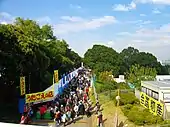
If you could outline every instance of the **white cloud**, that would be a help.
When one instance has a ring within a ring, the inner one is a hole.
[[[9,13],[5,12],[1,12],[0,15],[1,18],[10,18],[11,16]]]
[[[140,3],[145,4],[149,3],[152,4],[165,5],[170,5],[170,0],[134,0],[135,3]]]
[[[124,32],[118,34],[118,35],[123,36],[126,38],[129,38],[133,44],[137,46],[138,47],[157,47],[161,46],[160,47],[169,45],[170,47],[170,34],[169,36],[170,32],[170,24],[165,24],[167,25],[164,25],[158,28],[153,29],[143,28],[138,30],[134,33]]]
[[[136,5],[133,1],[128,5],[117,4],[113,6],[113,10],[116,11],[127,11],[131,10],[136,9]]]
[[[8,25],[7,24],[9,23],[5,22],[1,21],[3,22],[0,22],[0,24]]]
[[[43,16],[45,17],[38,18],[35,20],[39,23],[42,24],[47,24],[51,23],[51,21],[50,17],[46,16]]]
[[[9,13],[5,12],[0,12],[0,23],[2,24],[6,23],[4,24],[12,23],[14,21],[15,17],[11,16]]]
[[[83,17],[69,16],[62,16],[60,18],[62,22],[57,24],[54,24],[53,22],[54,34],[56,34],[57,35],[72,32],[78,32],[83,30],[87,30],[94,29],[105,26],[111,24],[118,22],[114,16],[105,16],[97,18],[87,19],[81,18]],[[15,18],[9,14],[5,12],[1,12],[0,15],[0,23],[3,24],[13,23],[13,22]],[[51,24],[52,26],[51,19],[47,16],[46,16],[39,18],[35,19],[40,25],[49,24]]]
[[[149,21],[144,21],[140,24],[142,25],[151,24],[153,22],[151,21],[147,20]]]
[[[152,22],[153,21],[145,20],[147,21],[139,20],[136,20],[132,21],[127,21],[123,22],[123,24],[127,23],[128,24],[132,24],[136,26],[143,27],[145,25],[151,24]]]
[[[108,46],[112,46],[116,43],[114,41],[110,41],[107,43]]]
[[[163,5],[170,5],[170,0],[132,0],[130,4],[126,5],[122,4],[117,4],[113,6],[113,10],[116,11],[129,11],[135,9],[136,9],[136,5],[139,4],[148,4]],[[153,11],[158,14],[159,13],[161,13],[157,10]]]
[[[0,12],[0,23],[3,24],[9,24],[14,22],[16,17],[17,16],[13,16],[6,12]],[[51,19],[47,16],[43,16],[45,17],[41,17],[33,20],[36,20],[40,25],[49,24],[51,23]]]
[[[169,55],[170,43],[170,24],[166,24],[159,27],[153,28],[147,28],[145,27],[141,29],[138,29],[134,32],[122,32],[118,34],[117,33],[117,38],[121,38],[122,39],[117,42],[120,45],[114,45],[122,48],[127,48],[128,46],[132,46],[140,50],[140,51],[144,51],[153,53],[158,59],[163,60],[164,60],[169,58],[168,53]]]
[[[61,19],[64,20],[70,21],[73,22],[83,21],[83,18],[74,16],[62,16]]]
[[[161,13],[158,9],[154,9],[153,8],[152,13],[156,14],[160,14]]]
[[[147,15],[145,14],[140,14],[141,17],[145,17]]]
[[[112,16],[104,16],[102,17],[93,19],[87,20],[89,19],[84,19],[80,17],[75,18],[78,19],[82,19],[80,20],[76,20],[74,23],[73,20],[66,22],[54,25],[54,30],[55,34],[63,34],[71,32],[77,32],[85,30],[95,29],[100,27],[115,23],[117,22],[116,18]],[[69,16],[66,18],[68,19],[72,19],[71,17],[69,18]],[[65,17],[64,19],[66,19]]]
[[[75,5],[71,4],[70,5],[69,4],[70,8],[75,9],[79,9],[83,8],[79,5]]]

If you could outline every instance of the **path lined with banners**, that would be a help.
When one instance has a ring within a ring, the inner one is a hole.
[[[92,119],[91,114],[92,116],[92,111],[94,107],[92,107],[92,103],[89,97],[89,94],[92,89],[91,90],[92,85],[91,78],[91,74],[85,69],[80,69],[72,80],[69,81],[66,87],[63,88],[63,92],[57,96],[57,98],[52,101],[48,100],[48,101],[41,104],[41,101],[38,105],[40,106],[36,108],[38,108],[40,113],[40,119],[38,120],[34,120],[31,124],[36,125],[50,126],[52,127],[58,125],[62,126],[64,125],[70,127],[91,127],[92,125]],[[51,120],[45,119],[41,112],[43,111],[43,113],[45,108],[45,113],[49,114],[51,118],[50,117]],[[32,97],[32,95],[27,95],[27,101],[25,102],[33,102]],[[44,91],[47,92],[51,88],[47,88],[49,89]],[[36,93],[37,98],[39,93]],[[54,89],[54,95],[55,93],[55,89]],[[39,94],[44,94],[43,92]],[[33,104],[36,105],[36,103]],[[42,111],[40,110],[43,109]],[[36,118],[37,119],[37,115]]]

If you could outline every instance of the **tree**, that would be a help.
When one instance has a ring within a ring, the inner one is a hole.
[[[112,72],[110,71],[111,72],[106,71],[105,72],[101,72],[99,75],[99,81],[108,83],[111,82],[112,78]]]
[[[141,81],[148,81],[152,80],[151,81],[155,79],[156,77],[156,75],[157,73],[155,68],[145,67],[135,64],[136,65],[132,65],[129,71],[129,73],[127,73],[127,81],[135,85],[136,88],[139,88],[141,84]]]
[[[36,22],[32,20],[27,19],[25,20],[21,18],[17,18],[13,24],[4,25],[0,24],[0,76],[0,85],[1,83],[0,95],[1,103],[10,103],[17,102],[16,99],[18,99],[19,93],[19,78],[21,75],[26,76],[26,91],[28,94],[28,86],[29,74],[30,77],[31,92],[39,92],[45,89],[52,84],[52,77],[55,69],[59,69],[59,78],[62,74],[70,71],[76,67],[80,66],[81,57],[79,55],[69,48],[69,46],[65,40],[59,40],[54,36],[53,31],[51,26],[47,25],[41,26]]]
[[[119,54],[113,49],[109,47],[107,47],[103,45],[95,45],[91,48],[93,49],[88,49],[84,56],[84,61],[85,65],[86,65],[97,72],[111,71],[113,73],[111,74],[117,75],[119,71],[119,67],[120,63]]]
[[[155,68],[158,74],[168,74],[168,71],[164,68],[153,54],[146,52],[140,52],[139,50],[132,47],[128,47],[127,49],[123,49],[121,53],[120,54],[122,62],[122,65],[120,67],[120,72],[118,73],[123,74],[125,72],[127,72],[130,68],[131,66],[137,64],[141,66]]]

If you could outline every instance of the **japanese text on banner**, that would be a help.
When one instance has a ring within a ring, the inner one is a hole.
[[[146,108],[148,108],[151,113],[155,115],[161,116],[162,118],[163,114],[163,111],[164,105],[158,101],[154,99],[151,97],[150,97],[144,93],[142,91],[140,94],[140,104]]]
[[[54,76],[55,82],[56,84],[59,80],[58,75],[58,70],[54,70]]]
[[[20,77],[20,92],[21,96],[24,95],[25,95],[25,77]]]
[[[45,92],[41,92],[29,94],[26,94],[25,100],[26,98],[26,103],[37,102],[38,102],[50,99],[54,97],[54,91],[49,91]]]

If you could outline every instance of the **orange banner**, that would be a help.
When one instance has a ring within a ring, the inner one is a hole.
[[[58,76],[58,70],[54,70],[54,75],[55,83],[57,83],[59,81]]]
[[[25,77],[20,77],[20,92],[21,96],[24,95],[25,95]]]
[[[52,91],[49,91],[45,92],[41,92],[29,94],[26,94],[25,100],[26,98],[26,103],[37,102],[38,102],[50,99],[54,97],[54,92]]]

